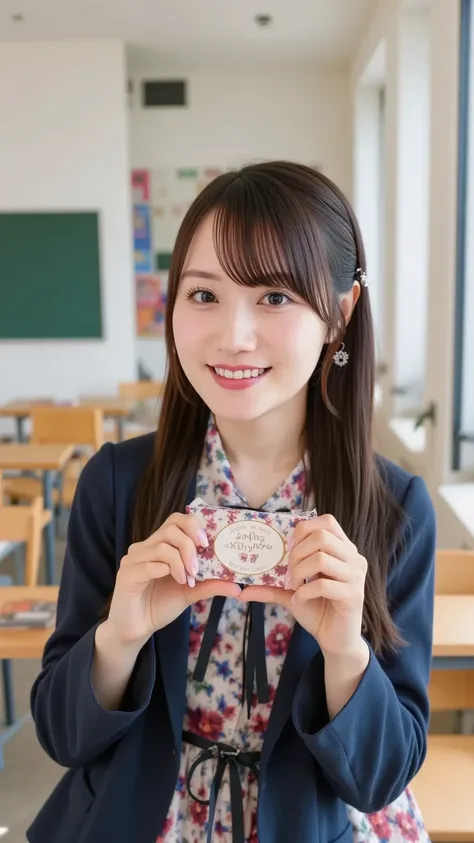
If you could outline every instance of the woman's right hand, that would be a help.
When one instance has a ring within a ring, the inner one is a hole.
[[[197,547],[207,547],[207,537],[196,515],[174,513],[146,540],[131,545],[126,556],[121,560],[106,626],[113,632],[113,640],[126,646],[143,646],[153,633],[169,624],[193,603],[220,595],[227,597],[237,597],[241,593],[238,584],[217,580],[209,580],[193,584],[197,569]]]

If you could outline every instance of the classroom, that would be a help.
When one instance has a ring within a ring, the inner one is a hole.
[[[74,591],[62,570],[79,564],[73,537],[93,520],[92,503],[81,511],[81,478],[92,476],[111,454],[126,454],[145,436],[157,454],[183,388],[176,373],[189,354],[189,373],[197,367],[189,350],[207,328],[223,332],[209,305],[194,298],[210,291],[190,288],[194,309],[189,317],[173,285],[183,246],[177,233],[191,206],[233,171],[265,162],[295,161],[334,183],[352,203],[365,246],[366,266],[356,266],[354,312],[368,299],[374,327],[375,371],[370,447],[405,476],[421,478],[433,505],[436,522],[432,638],[426,691],[430,709],[425,757],[410,779],[405,820],[384,804],[360,809],[369,820],[354,835],[355,842],[474,843],[474,269],[474,0],[241,0],[233,5],[209,0],[141,0],[75,4],[58,0],[18,1],[0,11],[0,610],[0,843],[97,843],[102,795],[100,774],[92,774],[86,804],[73,832],[62,827],[51,837],[34,821],[71,763],[54,760],[37,735],[31,695],[54,624]],[[244,385],[246,379],[272,377],[270,362],[223,370],[215,356],[204,361],[214,378],[211,392],[227,379],[227,407],[243,407]],[[232,809],[233,836],[221,818],[189,843],[279,843],[283,838],[265,824],[239,838]],[[197,373],[182,421],[176,424],[172,454],[185,453],[178,443],[196,441],[203,424]],[[332,378],[345,376],[355,362],[348,332],[345,344],[336,343]],[[188,838],[164,830],[127,839],[136,843],[188,843]],[[166,345],[168,299],[174,303],[172,331],[187,325],[182,346]],[[254,288],[236,283],[226,306],[248,307]],[[295,829],[293,841],[331,843],[330,832],[308,837]],[[261,510],[282,476],[255,505],[247,494],[247,509]],[[244,508],[241,500],[207,504]],[[206,488],[194,471],[197,498]],[[196,233],[187,253],[200,254]],[[119,481],[114,479],[115,504],[121,503]],[[251,340],[237,352],[247,361]],[[235,267],[232,245],[224,255]],[[198,306],[207,314],[198,328]],[[240,261],[250,273],[253,257]]]

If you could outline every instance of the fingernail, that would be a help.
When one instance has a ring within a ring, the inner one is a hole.
[[[292,603],[296,603],[297,601],[297,592],[295,592],[292,596],[290,602]]]
[[[293,548],[294,546],[294,540],[293,533],[292,533],[287,541],[287,549],[289,553]]]
[[[199,570],[199,565],[197,557],[194,557],[192,561],[192,566],[194,575],[198,575],[197,574]]]
[[[198,534],[198,538],[201,546],[205,548],[207,548],[209,544],[208,541],[206,533],[203,528],[201,529]]]
[[[183,571],[180,576],[180,583],[184,585],[186,584],[188,578],[186,573]]]
[[[284,586],[286,590],[291,590],[291,576],[289,572],[288,572],[285,577],[285,581]]]
[[[194,577],[190,577],[188,574],[187,578],[188,586],[192,588],[194,588],[195,584],[195,580]]]

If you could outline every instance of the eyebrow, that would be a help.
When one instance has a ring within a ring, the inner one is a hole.
[[[220,276],[211,272],[206,271],[202,270],[192,269],[188,269],[182,273],[181,278],[182,280],[186,277],[193,277],[207,280],[218,281],[222,280]]]

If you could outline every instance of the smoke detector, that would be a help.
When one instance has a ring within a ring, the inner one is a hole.
[[[271,25],[272,21],[272,16],[268,14],[257,14],[254,19],[256,24],[259,28],[267,28]]]

